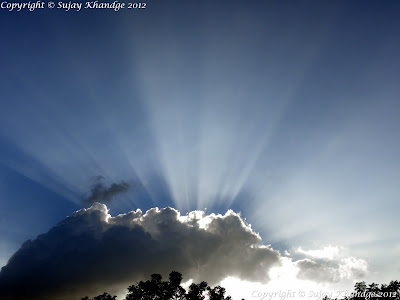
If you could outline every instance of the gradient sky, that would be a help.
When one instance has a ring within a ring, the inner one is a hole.
[[[383,283],[400,277],[399,191],[400,173],[400,3],[396,1],[171,1],[150,0],[145,11],[42,11],[14,13],[0,11],[0,266],[4,265],[25,240],[35,238],[78,209],[89,206],[83,201],[100,175],[105,186],[125,181],[131,188],[107,204],[112,215],[138,209],[172,206],[184,214],[191,210],[207,208],[207,213],[223,213],[228,209],[239,210],[265,243],[280,251],[295,253],[332,246],[369,263],[366,281]]]

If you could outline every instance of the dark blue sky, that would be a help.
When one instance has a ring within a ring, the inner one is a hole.
[[[397,252],[386,253],[379,244],[392,249],[400,249],[398,227],[400,160],[400,102],[400,26],[398,1],[177,1],[151,1],[144,11],[70,11],[0,12],[0,266],[4,264],[23,241],[48,230],[56,223],[85,205],[81,200],[88,196],[95,177],[103,176],[105,185],[123,181],[133,186],[128,193],[119,195],[109,204],[112,214],[169,205],[184,212],[207,208],[208,212],[221,212],[229,208],[241,211],[266,242],[287,249],[294,247],[321,247],[328,244],[345,246],[356,255],[370,259],[373,271],[392,277],[400,274]]]

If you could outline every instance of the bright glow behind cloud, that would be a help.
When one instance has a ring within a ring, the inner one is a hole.
[[[309,256],[317,258],[322,258],[331,259],[336,258],[339,254],[339,247],[335,246],[335,247],[329,245],[329,246],[322,248],[324,249],[308,250],[309,251],[303,250],[300,246],[296,251],[299,253]]]
[[[348,258],[344,259],[338,267],[333,269],[325,268],[320,269],[322,276],[329,276],[333,272],[338,272],[339,276],[335,282],[327,281],[319,281],[317,277],[309,278],[299,277],[302,271],[299,267],[299,261],[295,262],[291,258],[285,257],[281,257],[279,266],[272,267],[269,272],[271,280],[266,284],[246,281],[231,277],[227,278],[221,282],[222,286],[226,287],[228,294],[234,295],[234,299],[258,299],[262,300],[307,299],[320,299],[326,295],[332,298],[339,297],[342,292],[349,291],[349,286],[352,286],[357,278],[360,280],[360,277],[355,276],[354,269],[357,269],[360,273],[366,274],[366,263],[363,259]],[[354,268],[352,272],[344,272],[343,268],[350,269],[353,265]],[[304,292],[304,296],[299,295]],[[314,262],[315,266],[319,264]]]

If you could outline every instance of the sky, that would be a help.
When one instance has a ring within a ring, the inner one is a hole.
[[[24,299],[24,289],[36,277],[38,299],[69,299],[66,290],[77,297],[109,290],[121,295],[130,282],[156,271],[166,275],[175,266],[188,279],[201,280],[205,277],[213,284],[222,283],[234,298],[262,299],[264,292],[303,288],[309,293],[316,291],[336,292],[351,289],[356,281],[384,283],[400,278],[399,190],[400,172],[400,70],[400,3],[396,1],[217,1],[149,0],[145,9],[64,11],[60,9],[11,12],[0,8],[0,268],[0,289],[11,299]],[[104,269],[118,275],[112,278],[100,275],[98,261],[104,262]],[[78,270],[88,271],[90,279],[70,278]]]

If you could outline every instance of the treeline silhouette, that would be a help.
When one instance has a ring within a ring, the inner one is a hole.
[[[209,286],[207,282],[203,281],[197,284],[192,282],[187,292],[181,285],[183,275],[178,272],[174,271],[169,274],[169,281],[162,281],[162,276],[159,274],[152,274],[150,280],[142,281],[128,287],[128,293],[124,300],[203,300],[207,297],[210,300],[232,300],[231,296],[225,296],[226,290],[222,286],[217,286],[213,288]],[[354,292],[341,292],[339,296],[334,298],[327,295],[323,296],[323,300],[387,300],[400,300],[400,281],[395,280],[390,282],[388,285],[384,284],[379,285],[374,283],[367,285],[364,281],[355,283]],[[91,299],[86,296],[81,300],[117,300],[117,296],[112,296],[106,292]]]
[[[125,300],[203,300],[207,294],[209,300],[231,300],[231,296],[225,296],[226,290],[222,286],[217,286],[213,288],[209,286],[207,282],[203,281],[197,284],[192,282],[187,292],[181,285],[183,275],[178,272],[174,271],[169,274],[169,281],[162,281],[162,276],[159,274],[152,274],[150,280],[142,281],[128,287],[128,293],[125,298]],[[91,299],[86,296],[81,300],[116,300],[117,296],[112,296],[106,292]]]

